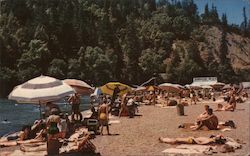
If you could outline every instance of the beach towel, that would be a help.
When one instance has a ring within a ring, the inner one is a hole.
[[[23,152],[20,150],[13,150],[15,151],[8,156],[42,156],[47,155],[47,151],[43,151],[29,152]]]
[[[233,147],[234,149],[238,149],[242,148],[242,145],[233,139],[229,137],[226,137],[227,142],[224,144],[226,144]]]
[[[215,146],[201,145],[179,145],[174,148],[170,148],[166,149],[163,151],[162,151],[163,153],[174,154],[201,154],[215,149],[216,148]]]
[[[111,120],[110,119],[109,124],[119,124],[120,122],[120,120]]]
[[[176,106],[165,106],[161,104],[156,104],[155,106],[162,108],[176,108]]]
[[[192,131],[195,126],[195,124],[193,123],[184,123],[178,126],[180,127],[177,128],[183,128],[183,130],[190,131]],[[224,122],[219,122],[218,129],[219,130],[224,131],[228,131],[232,130],[231,127],[232,126],[227,126],[222,123],[226,123]],[[207,127],[203,126],[200,130],[209,130]]]

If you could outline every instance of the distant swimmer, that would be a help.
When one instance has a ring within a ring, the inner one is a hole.
[[[2,122],[3,124],[7,124],[11,122],[6,119],[5,118]]]

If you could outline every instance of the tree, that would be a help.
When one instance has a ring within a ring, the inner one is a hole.
[[[205,13],[201,14],[202,20],[203,23],[207,23],[209,18],[210,13],[208,5],[208,3],[207,3],[204,8],[204,12]]]
[[[214,24],[218,24],[219,22],[219,16],[217,10],[217,9],[212,3],[212,7],[210,13],[211,22]]]
[[[228,54],[227,39],[226,40],[227,32],[223,31],[222,34],[221,40],[220,43],[220,60],[222,64],[224,64],[228,62],[227,56]]]
[[[182,16],[178,16],[174,18],[172,27],[175,28],[174,33],[175,31],[175,36],[176,34],[177,38],[181,39],[185,39],[189,38],[190,34],[192,30],[192,26],[190,20],[186,17]]]
[[[187,84],[191,82],[193,77],[201,76],[202,68],[196,63],[192,60],[187,58],[185,58],[184,61],[181,62],[176,71],[177,73],[177,77],[176,75],[177,82],[183,84]]]
[[[207,18],[208,17],[210,12],[209,13],[208,2],[205,6],[204,11],[204,17],[202,18]]]
[[[223,14],[222,15],[222,24],[225,30],[225,28],[226,28],[228,23],[227,22],[227,17],[225,13]]]
[[[47,72],[47,69],[49,65],[44,62],[49,62],[49,57],[50,53],[46,43],[45,43],[40,40],[31,40],[29,44],[29,50],[23,53],[20,59],[19,59],[17,67],[18,67],[18,76],[21,81],[25,81],[39,75],[44,74]]]
[[[243,9],[243,22],[241,24],[241,28],[243,32],[244,35],[248,34],[247,33],[247,28],[248,24],[247,21],[246,10],[244,6]]]
[[[138,64],[141,51],[140,46],[139,39],[137,36],[136,32],[136,28],[135,24],[134,19],[131,15],[130,17],[129,15],[127,23],[128,22],[125,32],[124,45],[124,50],[127,57],[126,65],[126,70],[128,78],[126,79],[130,82],[134,81],[135,82],[137,83],[139,80],[139,74],[140,76],[139,70],[139,66]]]
[[[55,58],[55,59],[52,60],[50,64],[50,67],[48,69],[48,75],[51,75],[49,76],[55,77],[59,79],[64,79],[66,78],[67,66],[66,62],[64,60]]]
[[[231,62],[229,58],[227,58],[228,53],[227,40],[226,41],[227,32],[223,31],[222,34],[220,48],[220,62],[221,62],[217,68],[218,78],[226,82],[232,82],[236,80],[236,76],[234,71],[231,65]]]
[[[100,85],[112,80],[110,69],[112,68],[110,64],[110,59],[107,57],[102,49],[98,47],[87,47],[85,51],[85,53],[84,58],[86,67],[85,74],[85,79],[91,81],[91,83]]]
[[[72,58],[68,60],[68,67],[67,72],[68,70],[67,77],[70,78],[74,78],[83,79],[79,76],[82,74],[78,74],[82,72],[80,69],[81,69],[79,61],[76,59],[72,59]]]
[[[145,49],[147,50],[143,50],[142,53],[141,57],[139,59],[139,64],[143,72],[146,76],[148,78],[153,77],[154,75],[154,73],[161,73],[163,68],[163,64],[162,63],[163,59],[162,59],[161,55],[157,54],[154,50],[150,49]]]
[[[171,58],[168,62],[166,68],[166,70],[167,80],[171,82],[178,83],[177,79],[178,73],[177,69],[181,62],[181,59],[179,55],[177,50],[175,50],[172,52],[172,56]]]

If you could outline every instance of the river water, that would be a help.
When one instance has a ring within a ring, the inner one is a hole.
[[[4,99],[0,99],[0,136],[1,136],[8,133],[17,131],[21,130],[21,129],[23,125],[32,124],[37,118],[38,120],[40,116],[40,112],[39,105],[27,104],[19,104],[13,101],[8,100]],[[82,112],[83,111],[89,109],[89,98],[84,96],[81,100],[81,104],[80,108]],[[57,103],[63,112],[69,112],[70,115],[70,112],[71,106],[65,102],[63,101]]]

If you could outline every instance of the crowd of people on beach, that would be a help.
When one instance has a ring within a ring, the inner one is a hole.
[[[218,151],[222,153],[233,152],[237,149],[242,147],[242,146],[239,140],[235,140],[231,138],[220,135],[214,135],[210,137],[183,137],[177,138],[159,137],[159,141],[163,143],[174,144],[188,144],[211,145],[220,145],[213,149],[210,145],[210,149],[205,149],[200,152],[206,154],[206,153],[213,154],[213,152],[217,153]],[[201,130],[220,130],[222,131],[227,130],[231,130],[231,128],[237,128],[233,120],[233,119],[228,120],[224,122],[220,122],[220,120],[214,113],[213,109],[209,105],[205,104],[204,107],[205,111],[198,115],[193,124],[188,124],[188,123],[180,125],[179,128],[183,128],[190,129],[194,131]],[[224,101],[216,102],[218,103],[216,111],[229,111],[234,112],[236,109],[237,103],[242,103],[247,100],[248,94],[246,90],[238,88],[239,89],[232,87],[226,90],[221,90],[217,96],[223,97]],[[189,152],[192,147],[187,145],[184,150],[180,150],[178,147],[174,148],[166,149],[165,152]],[[199,97],[203,97],[198,94],[194,93],[196,92],[192,90],[190,92],[190,106],[193,100],[195,105],[198,98],[193,98],[197,96]],[[214,101],[216,101],[216,97],[214,92],[215,91],[211,90],[210,97]],[[230,128],[224,128],[228,126]]]
[[[71,106],[71,114],[64,113],[60,110],[59,106],[51,102],[46,103],[46,107],[44,111],[41,115],[41,119],[35,121],[33,126],[25,125],[20,132],[8,136],[0,139],[0,146],[10,146],[25,143],[34,143],[42,141],[47,141],[47,150],[48,154],[58,154],[61,146],[60,140],[69,138],[73,135],[83,126],[88,127],[88,120],[96,121],[95,129],[101,132],[94,131],[95,135],[99,134],[103,135],[103,128],[106,127],[108,136],[112,134],[110,132],[109,121],[110,115],[121,117],[126,116],[133,119],[138,114],[140,105],[149,105],[165,107],[177,106],[179,104],[184,105],[182,106],[194,105],[201,100],[208,98],[216,101],[217,96],[214,89],[211,89],[207,95],[203,92],[199,90],[183,88],[178,92],[169,92],[154,85],[153,90],[147,90],[147,87],[143,90],[133,90],[129,91],[124,94],[120,94],[119,88],[115,88],[112,95],[102,94],[97,96],[93,95],[90,96],[90,109],[92,113],[90,117],[83,117],[80,108],[81,101],[80,98],[80,94],[76,93],[66,99]],[[225,104],[219,103],[216,111],[235,111],[237,102],[242,102],[248,98],[248,93],[242,90],[240,91],[232,87],[226,91],[221,91],[219,96],[224,96],[224,100]],[[192,130],[199,130],[205,127],[209,130],[218,130],[219,121],[218,117],[213,112],[215,111],[208,105],[204,105],[205,111],[200,114],[194,121],[194,125],[192,126]],[[171,141],[161,138],[161,142],[178,142],[178,140]],[[192,142],[198,142],[199,139],[192,139]],[[92,147],[93,152],[95,148],[93,144]],[[11,141],[15,139],[15,143]]]

